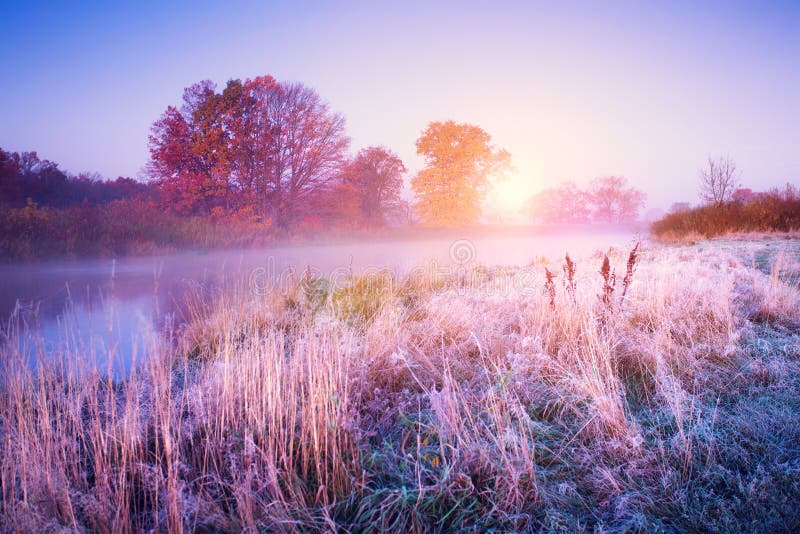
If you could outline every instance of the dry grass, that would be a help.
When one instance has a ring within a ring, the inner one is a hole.
[[[242,289],[201,304],[172,346],[148,336],[140,345],[142,365],[122,381],[103,370],[82,368],[81,348],[71,345],[33,367],[22,356],[37,337],[12,323],[6,330],[0,403],[0,523],[5,531],[77,530],[110,531],[170,530],[269,531],[343,530],[440,531],[475,529],[568,531],[797,529],[800,498],[800,374],[800,294],[784,274],[795,265],[789,255],[771,254],[767,272],[757,270],[744,253],[707,247],[638,249],[640,258],[611,250],[605,276],[598,273],[602,257],[523,270],[479,268],[433,279],[416,274],[399,280],[383,275],[356,276],[346,288],[330,288],[324,280],[304,278],[289,287],[256,296]],[[616,295],[611,272],[627,272]]]

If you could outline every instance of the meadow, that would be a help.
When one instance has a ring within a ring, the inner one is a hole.
[[[773,235],[672,246],[643,244],[635,249],[611,249],[578,259],[542,258],[524,267],[467,266],[448,272],[417,269],[399,277],[387,271],[355,272],[337,282],[305,275],[276,286],[254,286],[246,280],[192,303],[191,319],[179,329],[142,336],[137,370],[125,379],[86,364],[79,341],[67,339],[58,353],[45,354],[34,329],[12,319],[3,333],[0,397],[0,523],[3,531],[407,531],[731,531],[790,531],[800,529],[800,241]],[[25,360],[31,351],[40,355],[36,366]]]

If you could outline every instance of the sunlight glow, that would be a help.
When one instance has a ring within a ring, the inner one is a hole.
[[[513,172],[506,179],[495,182],[489,194],[486,209],[486,215],[492,219],[504,222],[520,222],[526,220],[526,215],[522,212],[525,202],[534,192],[534,183],[529,177]]]

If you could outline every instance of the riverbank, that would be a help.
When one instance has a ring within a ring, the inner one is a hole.
[[[298,225],[293,232],[282,231],[259,219],[232,216],[215,219],[176,215],[151,202],[134,200],[120,200],[97,206],[79,205],[62,208],[42,207],[32,204],[22,208],[5,208],[0,211],[0,263],[25,263],[66,259],[96,259],[159,255],[188,251],[211,251],[276,247],[391,241],[403,242],[442,239],[475,239],[553,234],[560,235],[620,232],[647,232],[645,225],[558,225],[544,226],[491,224],[458,228],[434,228],[414,225],[378,228],[362,228],[349,226],[313,227]]]
[[[593,530],[794,530],[800,501],[800,404],[800,293],[794,280],[800,270],[799,257],[781,241],[732,243],[703,242],[691,247],[645,247],[632,258],[629,250],[612,250],[606,277],[601,276],[602,252],[583,259],[573,267],[547,258],[525,267],[458,266],[449,272],[417,270],[401,277],[379,272],[339,282],[305,276],[283,286],[254,288],[243,281],[239,290],[194,303],[189,324],[169,337],[143,336],[140,369],[124,380],[111,380],[103,369],[80,371],[81,349],[65,350],[57,361],[34,372],[20,360],[18,339],[3,345],[4,377],[0,399],[2,523],[19,531],[63,527],[93,530],[142,529],[289,530],[371,529],[399,531],[476,529],[570,531]]]
[[[207,249],[264,245],[274,241],[269,232],[269,225],[255,221],[231,220],[212,221],[201,217],[183,217],[168,212],[152,202],[133,200],[120,200],[96,206],[78,205],[61,208],[43,207],[30,203],[24,208],[3,208],[0,212],[0,262],[6,263],[79,258],[107,258],[164,253],[187,249]]]

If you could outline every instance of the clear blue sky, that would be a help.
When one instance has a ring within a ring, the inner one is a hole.
[[[266,74],[311,85],[346,118],[354,149],[380,143],[398,152],[412,170],[420,168],[413,142],[429,121],[449,118],[477,123],[512,153],[517,173],[498,195],[498,205],[512,206],[524,196],[567,179],[586,184],[593,176],[623,174],[648,194],[650,206],[666,207],[675,200],[696,201],[698,170],[708,155],[730,155],[738,164],[745,185],[758,189],[800,180],[800,2],[662,2],[625,2],[609,7],[597,2],[441,2],[432,7],[425,2],[252,2],[121,3],[4,1],[0,6],[0,146],[12,150],[35,150],[70,171],[95,170],[107,176],[139,175],[147,160],[148,129],[169,104],[178,104],[184,86],[206,78],[217,82]]]

